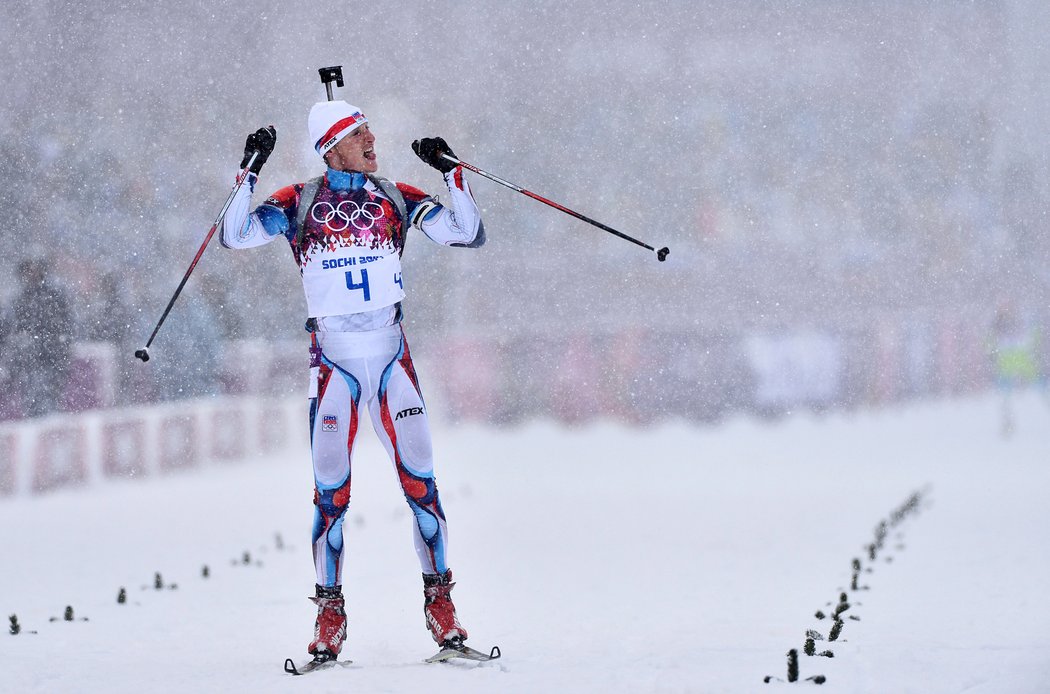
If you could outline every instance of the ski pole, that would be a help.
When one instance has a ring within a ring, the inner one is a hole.
[[[235,185],[213,224],[205,237],[183,277],[159,319],[144,347],[135,351],[134,356],[144,362],[148,361],[150,357],[148,352],[149,348],[180,294],[204,251],[224,217],[234,198],[247,178],[251,166],[260,152],[254,151],[245,166],[238,174]]]
[[[485,171],[452,155],[442,152],[440,156],[446,160],[461,166],[477,174],[572,216],[607,232],[631,242],[656,253],[658,260],[664,262],[669,252],[669,247],[664,247],[657,250],[652,246],[564,206]]]

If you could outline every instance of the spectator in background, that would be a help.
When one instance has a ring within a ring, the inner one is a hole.
[[[114,388],[122,401],[129,402],[139,401],[136,390],[143,373],[129,357],[138,345],[136,341],[146,334],[149,328],[141,323],[140,315],[129,301],[129,292],[124,278],[116,272],[103,272],[98,279],[97,294],[93,302],[93,312],[84,325],[82,335],[89,341],[110,343],[114,348],[113,368]]]
[[[1015,391],[1039,383],[1043,376],[1040,372],[1039,357],[1040,337],[1038,329],[1020,315],[1016,306],[1011,303],[1004,303],[998,308],[994,321],[991,351],[994,362],[996,380],[1002,396],[1001,423],[1000,433],[1004,438],[1010,436],[1015,428],[1015,418],[1013,410],[1012,397]]]
[[[16,414],[15,404],[13,400],[14,390],[8,365],[8,357],[10,353],[7,348],[9,334],[11,329],[9,318],[5,311],[0,310],[0,395],[0,421],[13,418]]]
[[[51,281],[45,260],[39,259],[28,259],[20,262],[17,273],[21,284],[19,293],[14,299],[10,316],[10,334],[4,349],[5,369],[10,378],[11,392],[25,417],[37,417],[60,408],[63,389],[68,377],[72,343],[73,319],[69,300],[65,292]]]
[[[98,294],[95,301],[96,309],[92,320],[85,326],[84,335],[88,340],[111,342],[118,346],[121,354],[128,351],[128,347],[132,344],[132,328],[138,327],[134,309],[129,303],[120,275],[114,272],[105,272],[99,279]]]
[[[231,288],[224,278],[216,275],[203,275],[200,279],[201,293],[210,310],[214,317],[214,326],[216,334],[224,341],[242,338],[243,328],[243,321],[239,312],[232,308],[237,304],[231,297]]]
[[[164,344],[157,348],[157,354],[164,354],[164,359],[158,360],[153,370],[156,381],[156,396],[165,401],[216,395],[218,391],[216,375],[222,345],[217,318],[209,302],[198,295],[175,306],[167,324]]]

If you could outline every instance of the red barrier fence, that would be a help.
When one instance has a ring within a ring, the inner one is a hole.
[[[278,400],[255,397],[224,397],[174,402],[156,406],[57,414],[42,418],[0,423],[0,498],[99,484],[114,479],[132,479],[179,472],[213,464],[227,464],[250,458],[299,451],[306,455],[308,444],[304,402],[302,398]]]

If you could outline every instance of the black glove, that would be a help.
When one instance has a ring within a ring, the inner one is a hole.
[[[261,128],[247,137],[243,157],[241,161],[240,168],[246,167],[254,152],[259,152],[250,168],[251,173],[259,174],[263,165],[273,151],[276,143],[276,131],[274,126],[270,125],[265,128]]]
[[[444,174],[456,168],[457,164],[441,157],[442,154],[455,155],[445,141],[439,137],[418,139],[412,143],[412,149],[421,160]]]

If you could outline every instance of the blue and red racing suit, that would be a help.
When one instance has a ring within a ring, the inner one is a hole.
[[[244,249],[262,245],[283,236],[288,242],[301,273],[310,316],[307,325],[311,332],[311,449],[315,483],[313,549],[318,586],[341,586],[343,547],[342,525],[350,498],[351,462],[360,419],[366,411],[395,468],[407,501],[415,516],[415,546],[423,574],[445,573],[447,529],[436,485],[427,412],[402,326],[401,299],[406,295],[400,262],[409,225],[418,228],[429,238],[444,245],[476,248],[484,244],[484,231],[477,206],[459,167],[444,175],[449,194],[447,205],[411,186],[396,183],[404,201],[404,220],[395,202],[375,181],[360,173],[328,169],[304,215],[299,209],[306,184],[296,184],[280,189],[249,214],[256,175],[240,188],[223,220],[221,241],[227,248]]]

